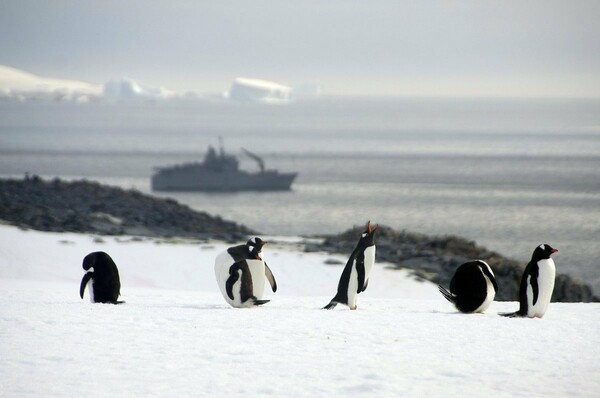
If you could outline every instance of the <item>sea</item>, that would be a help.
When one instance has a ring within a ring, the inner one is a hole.
[[[402,230],[433,235],[458,235],[526,264],[535,246],[547,242],[560,251],[554,256],[558,271],[589,283],[600,295],[600,99],[471,99],[329,97],[300,100],[283,106],[208,99],[137,102],[95,102],[86,104],[0,101],[0,178],[37,174],[45,178],[83,179],[92,180],[161,197],[170,197],[193,208],[237,222],[268,236],[310,236],[338,233],[369,221]],[[150,178],[155,168],[202,159],[209,145],[218,148],[221,140],[227,153],[239,156],[241,167],[250,171],[259,169],[253,160],[243,155],[241,147],[263,156],[268,168],[300,173],[289,192],[199,193],[157,193],[150,190]]]

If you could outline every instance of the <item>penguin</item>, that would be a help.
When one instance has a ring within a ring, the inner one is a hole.
[[[460,312],[467,313],[482,313],[487,309],[494,299],[495,295],[498,291],[498,286],[493,271],[487,263],[481,260],[475,260],[463,264],[458,267],[450,282],[450,290],[445,289],[442,285],[438,285],[438,289],[447,300],[455,305]]]
[[[271,270],[261,257],[262,247],[267,243],[258,237],[249,239],[246,244],[231,247],[217,256],[215,260],[215,273],[218,285],[227,303],[236,308],[248,308],[265,304],[271,300],[261,300],[264,289],[265,277],[269,282],[274,293],[277,289],[276,281]]]
[[[517,317],[542,318],[546,311],[553,292],[555,280],[555,264],[551,256],[554,253],[559,251],[547,244],[542,244],[534,249],[530,262],[527,265],[521,279],[519,294],[520,307],[518,311],[510,313],[501,313],[498,315],[509,317]]]
[[[125,301],[117,301],[120,294],[120,282],[119,273],[116,265],[110,256],[106,252],[99,251],[91,253],[84,257],[82,267],[86,272],[81,280],[80,289],[80,296],[83,300],[85,288],[89,285],[88,292],[91,303],[106,303],[119,304]]]
[[[345,266],[339,281],[337,293],[331,301],[323,309],[331,310],[335,308],[337,304],[345,304],[352,310],[356,310],[357,306],[356,302],[358,294],[366,290],[368,284],[369,276],[374,264],[376,248],[374,240],[374,235],[378,227],[371,228],[370,220]]]

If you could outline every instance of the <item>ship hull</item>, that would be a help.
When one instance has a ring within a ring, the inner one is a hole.
[[[192,191],[215,192],[258,191],[285,191],[291,189],[291,185],[298,173],[280,173],[276,171],[267,171],[259,173],[250,173],[241,171],[233,172],[222,172],[214,171],[198,173],[197,170],[180,170],[174,172],[160,171],[152,176],[152,190],[157,191]]]

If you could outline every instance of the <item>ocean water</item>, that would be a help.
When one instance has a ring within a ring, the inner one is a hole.
[[[194,208],[245,224],[266,235],[314,235],[339,232],[368,220],[398,229],[439,235],[456,234],[526,263],[536,245],[547,242],[560,249],[555,258],[559,271],[587,281],[600,294],[600,100],[482,100],[326,98],[283,106],[266,106],[215,101],[187,101],[163,103],[61,104],[0,102],[0,176],[23,176],[26,171],[46,177],[85,178],[150,193],[150,177],[154,167],[201,159],[208,145],[218,146],[218,138],[222,136],[227,151],[240,156],[242,168],[256,170],[256,164],[239,153],[242,147],[263,155],[269,168],[300,172],[291,192],[218,194],[196,193],[162,193]]]

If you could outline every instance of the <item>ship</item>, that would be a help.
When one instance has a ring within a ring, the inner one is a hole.
[[[239,161],[235,156],[225,153],[222,143],[218,152],[210,145],[202,162],[193,162],[165,167],[157,167],[151,179],[151,186],[153,191],[195,191],[218,192],[255,191],[286,191],[291,189],[291,184],[297,176],[297,172],[282,173],[277,170],[265,168],[264,160],[254,153],[242,148],[244,153],[257,162],[260,171],[254,172],[239,169]]]

